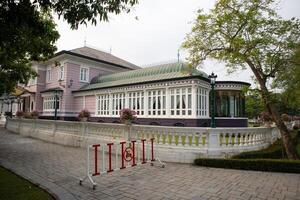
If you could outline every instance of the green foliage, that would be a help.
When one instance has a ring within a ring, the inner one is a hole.
[[[31,61],[39,61],[44,60],[50,56],[52,56],[54,51],[56,50],[55,43],[59,36],[58,32],[55,29],[55,25],[49,13],[45,12],[39,11],[37,7],[33,5],[28,1],[24,0],[17,3],[14,1],[2,1],[0,4],[0,50],[0,78],[1,82],[0,87],[0,95],[4,92],[11,92],[18,83],[26,83],[31,77],[36,76],[35,71],[31,69]]]
[[[0,189],[1,199],[26,200],[53,200],[54,198],[49,194],[40,188],[26,180],[5,169],[1,167],[0,168]]]
[[[261,95],[259,91],[257,90],[251,90],[249,89],[245,96],[246,101],[245,104],[245,110],[248,118],[253,119],[253,118],[257,118],[260,114],[261,113],[265,110],[264,107]]]
[[[129,12],[131,7],[137,3],[137,0],[102,1],[94,0],[37,0],[33,1],[29,0],[2,0],[0,4],[0,78],[1,82],[0,87],[0,96],[5,92],[7,93],[12,92],[15,86],[19,83],[27,83],[29,79],[34,77],[38,74],[31,68],[32,61],[41,61],[49,59],[53,55],[56,50],[55,42],[59,39],[59,34],[56,29],[56,26],[52,18],[51,13],[56,13],[70,24],[72,29],[77,29],[80,24],[86,24],[90,22],[96,26],[97,18],[101,21],[108,21],[108,17],[109,13],[118,14],[124,11]]]
[[[208,12],[210,13],[205,13],[201,10],[198,11],[198,15],[190,34],[188,34],[183,45],[189,52],[188,60],[193,66],[197,66],[207,58],[215,59],[226,63],[227,69],[231,72],[236,70],[249,68],[253,73],[259,86],[263,102],[267,112],[271,114],[274,121],[279,128],[282,134],[287,135],[287,130],[280,117],[275,106],[274,99],[269,86],[280,74],[286,71],[291,71],[294,64],[293,59],[300,43],[300,20],[294,18],[287,20],[281,18],[273,7],[279,0],[217,0],[215,7]],[[297,159],[294,147],[288,137],[282,137],[285,144],[287,153],[289,158]]]
[[[250,170],[260,171],[277,172],[298,173],[300,173],[300,161],[298,160],[287,160],[265,159],[215,159],[199,158],[194,161],[195,165],[208,167],[225,168],[231,169]]]
[[[299,99],[300,93],[300,45],[299,45],[293,57],[292,58],[292,63],[290,68],[285,69],[279,73],[278,74],[278,75],[273,83],[273,87],[281,88],[283,91],[281,95],[281,107],[285,108],[288,113],[294,115],[300,114],[300,97]]]
[[[188,59],[195,67],[207,58],[217,59],[226,62],[229,71],[234,71],[240,68],[244,69],[248,67],[252,70],[264,94],[266,103],[270,100],[268,97],[269,93],[266,88],[266,84],[268,80],[272,80],[281,72],[291,68],[292,64],[292,58],[300,41],[300,23],[298,19],[285,20],[279,17],[272,7],[278,1],[274,0],[218,0],[214,7],[209,13],[205,13],[201,10],[198,11],[198,15],[190,34],[188,34],[182,46],[188,50],[190,54]]]

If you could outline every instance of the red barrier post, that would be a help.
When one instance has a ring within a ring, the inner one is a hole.
[[[145,158],[145,144],[144,144],[146,140],[147,139],[143,139],[141,140],[142,144],[142,164],[145,164],[146,163]]]
[[[94,164],[95,170],[94,168],[94,173],[92,174],[93,176],[100,175],[100,172],[98,172],[98,168],[97,164],[98,160],[98,155],[97,157],[98,153],[97,155],[98,149],[99,146],[100,148],[100,144],[96,144],[92,146],[94,149]]]
[[[120,142],[121,146],[121,160],[122,158],[121,167],[120,169],[122,169],[126,168],[124,162],[124,144],[126,144],[126,142]]]
[[[112,147],[113,143],[109,143],[107,144],[109,149],[108,148],[109,152],[108,151],[109,155],[108,157],[109,159],[109,168],[107,172],[112,172],[113,171],[112,166],[112,161],[111,157],[112,153]]]
[[[137,141],[131,141],[132,143],[132,150],[133,154],[132,161],[132,166],[136,166],[135,159],[135,142]]]
[[[152,138],[150,139],[151,141],[151,161],[155,161],[154,156],[154,144],[153,146],[154,142],[154,139],[156,138]]]

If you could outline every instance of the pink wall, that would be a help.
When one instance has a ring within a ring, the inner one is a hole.
[[[91,114],[95,114],[96,104],[96,102],[95,95],[88,95],[90,96],[85,96],[85,108],[90,111]]]
[[[26,88],[27,89],[32,92],[35,92],[35,109],[41,113],[43,109],[43,99],[40,92],[45,90],[54,88],[58,87],[63,90],[61,102],[60,113],[77,113],[84,108],[84,102],[85,102],[86,107],[93,115],[95,111],[96,103],[95,96],[93,95],[86,96],[84,101],[84,97],[74,97],[71,91],[75,91],[88,84],[92,79],[100,74],[103,75],[110,74],[112,69],[116,72],[126,71],[124,69],[111,67],[110,65],[102,64],[95,64],[94,67],[89,65],[82,65],[89,68],[89,82],[80,82],[80,65],[76,64],[70,61],[64,63],[64,80],[59,84],[60,74],[60,67],[54,67],[52,63],[48,65],[49,68],[51,65],[51,81],[48,82],[46,75],[47,66],[39,65],[45,70],[38,70],[39,75],[37,79],[37,84]],[[69,87],[67,86],[71,84],[70,80],[73,80],[72,85]]]
[[[45,83],[46,71],[42,70],[38,70],[38,73],[39,75],[37,79],[37,88],[35,98],[36,107],[35,109],[40,112],[42,112],[43,108],[43,101],[41,95],[41,91],[45,90]]]
[[[83,99],[83,97],[74,97],[73,106],[74,111],[76,112],[80,112],[84,107],[83,102],[84,104]]]
[[[74,98],[71,92],[79,89],[85,85],[89,84],[90,83],[83,82],[80,81],[80,65],[69,62],[64,65],[66,65],[66,69],[65,70],[67,74],[66,75],[66,80],[68,84],[72,78],[73,82],[73,83],[71,87],[64,91],[63,104],[63,110],[68,111],[74,111],[78,112],[78,108],[80,112],[80,110],[84,107],[80,108],[79,105],[80,105],[79,98]],[[89,82],[90,82],[92,78],[101,74],[105,73],[103,70],[89,67]],[[90,110],[91,106],[95,107],[95,105],[89,105],[92,103],[95,103],[95,99],[91,100],[91,98],[95,98],[96,97],[92,96],[88,98],[89,106],[89,108],[85,108],[94,113],[94,110]],[[83,97],[81,100],[83,101]]]
[[[43,70],[38,69],[37,72],[38,73],[37,80],[36,84],[23,87],[27,90],[36,94],[32,95],[33,98],[34,96],[35,107],[34,105],[34,110],[41,112],[43,108],[43,103],[41,95],[41,91],[45,90],[45,80],[46,72]],[[28,106],[30,106],[29,104]]]

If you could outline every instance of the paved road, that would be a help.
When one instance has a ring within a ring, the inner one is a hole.
[[[119,171],[103,176],[94,178],[98,185],[96,190],[92,190],[89,183],[79,187],[78,178],[84,176],[84,157],[85,153],[84,149],[63,146],[45,142],[38,140],[17,135],[0,128],[0,165],[4,166],[49,190],[62,199],[82,199],[86,200],[103,199],[180,199],[188,199],[197,200],[208,199],[212,200],[217,199],[238,199],[242,200],[247,199],[300,199],[300,174],[295,174],[273,173],[207,168],[200,167],[184,164],[176,164],[168,163],[165,169],[156,166],[144,165]]]

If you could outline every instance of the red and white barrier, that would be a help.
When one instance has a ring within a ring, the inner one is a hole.
[[[145,139],[138,141],[132,140],[134,141],[126,142],[114,143],[100,144],[88,145],[87,148],[86,173],[86,176],[82,179],[80,179],[79,184],[82,185],[82,182],[88,179],[92,184],[94,190],[97,184],[91,177],[110,173],[122,169],[135,166],[144,164],[149,162],[152,166],[156,160],[164,169],[165,164],[161,162],[159,158],[155,156],[154,143],[154,137],[148,141]],[[92,160],[90,153],[91,149],[93,151],[94,155]]]

